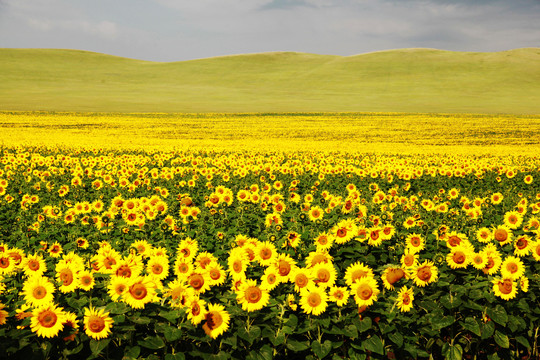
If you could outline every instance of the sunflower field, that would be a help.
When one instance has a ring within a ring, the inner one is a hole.
[[[539,357],[540,305],[540,158],[533,156],[398,154],[341,151],[213,149],[158,150],[26,145],[0,147],[0,354],[11,359],[73,359],[86,358],[127,359],[265,359],[282,358],[323,359],[534,359]]]

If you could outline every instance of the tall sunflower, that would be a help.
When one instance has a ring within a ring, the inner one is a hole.
[[[110,314],[102,309],[96,309],[91,307],[89,308],[85,308],[84,315],[84,329],[86,334],[93,339],[98,340],[108,337],[111,332],[112,325],[115,321],[108,315]]]

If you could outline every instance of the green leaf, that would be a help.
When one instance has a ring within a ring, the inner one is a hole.
[[[127,304],[120,302],[112,302],[108,303],[105,309],[107,311],[111,313],[112,314],[123,314],[127,313],[130,309],[130,308]]]
[[[173,342],[181,338],[181,337],[183,333],[180,329],[170,326],[166,327],[163,333],[165,337],[165,339],[169,342]]]
[[[291,314],[287,320],[283,323],[292,329],[295,329],[298,323],[298,318],[296,315],[292,314]]]
[[[174,324],[177,324],[178,320],[181,316],[181,315],[180,311],[176,310],[171,310],[173,311],[160,311],[158,315],[163,318]]]
[[[387,334],[387,336],[388,338],[399,347],[400,347],[403,345],[403,341],[404,339],[400,332],[396,332],[398,331]]]
[[[494,339],[497,344],[503,348],[509,348],[509,339],[507,335],[497,330],[495,332]]]
[[[185,355],[182,353],[177,353],[175,354],[168,354],[165,356],[165,360],[185,360]]]
[[[468,293],[468,297],[471,299],[476,300],[483,298],[483,296],[484,296],[482,291],[478,289],[473,289]]]
[[[481,332],[479,323],[477,319],[468,316],[462,324],[463,327],[467,330],[468,330],[478,336],[481,336]]]
[[[285,341],[285,333],[282,331],[281,331],[276,334],[272,332],[268,337],[273,345],[276,346],[282,345]]]
[[[313,351],[318,358],[321,359],[325,357],[329,354],[332,349],[332,342],[329,340],[323,341],[325,342],[321,344],[318,340],[314,340],[311,344]]]
[[[525,337],[521,336],[517,336],[516,339],[517,342],[522,345],[527,349],[530,350],[531,348],[531,346],[529,342]]]
[[[257,353],[258,357],[258,359],[263,360],[272,360],[273,358],[273,350],[271,346],[267,344],[266,344],[260,348]]]
[[[249,330],[249,332],[246,328],[242,327],[237,331],[238,336],[243,339],[247,341],[251,344],[255,340],[260,337],[261,333],[261,331],[260,327],[256,326],[251,326]]]
[[[159,336],[155,336],[151,337],[149,336],[143,339],[137,341],[137,343],[141,346],[150,349],[156,350],[165,347],[165,342]]]
[[[146,325],[150,323],[151,321],[151,319],[147,317],[142,317],[134,315],[134,316],[129,317],[129,320],[135,324],[140,325]]]
[[[493,308],[488,307],[486,311],[488,316],[495,322],[501,325],[505,326],[508,320],[508,316],[506,310],[501,305],[497,305]]]
[[[378,354],[383,355],[384,355],[384,346],[382,341],[380,337],[376,336],[373,336],[363,341],[362,344],[365,350],[369,350]]]
[[[491,321],[489,321],[482,325],[481,335],[481,339],[487,339],[493,336],[493,334],[495,330],[495,326],[493,322]]]
[[[371,329],[372,325],[372,321],[370,317],[366,317],[360,321],[360,326],[357,330],[361,333],[370,329]]]
[[[98,340],[92,339],[90,340],[90,344],[89,344],[91,352],[95,355],[99,354],[101,351],[107,347],[110,341],[111,340],[107,338],[107,339]]]
[[[432,328],[435,330],[440,330],[448,326],[449,326],[455,322],[455,318],[450,316],[444,316],[442,317],[438,317],[432,320]]]
[[[139,346],[135,346],[131,347],[127,347],[127,351],[125,353],[125,357],[133,358],[136,359],[138,358],[140,354],[140,350],[141,350]]]
[[[300,342],[292,339],[288,339],[286,343],[287,348],[295,352],[303,351],[309,348],[309,343],[304,342]]]
[[[446,355],[446,359],[449,360],[460,360],[462,359],[463,351],[462,347],[458,344],[453,344],[455,345],[450,345],[448,351]]]
[[[358,331],[355,325],[347,325],[343,330],[343,334],[348,337],[354,339],[358,337]]]

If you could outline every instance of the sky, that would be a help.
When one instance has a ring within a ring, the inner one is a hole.
[[[238,54],[280,51],[290,51],[347,56],[376,51],[405,48],[432,48],[456,51],[501,51],[525,47],[540,47],[540,0],[212,0],[0,0],[0,48],[55,48],[84,50],[143,60],[170,62]]]

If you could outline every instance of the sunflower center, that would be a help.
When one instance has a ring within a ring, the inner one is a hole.
[[[291,266],[288,262],[284,260],[280,260],[278,264],[278,271],[281,276],[287,276],[291,270]]]
[[[404,305],[408,305],[410,302],[410,298],[408,294],[406,293],[405,292],[402,296],[402,302]]]
[[[418,278],[423,281],[429,281],[432,275],[429,267],[423,267],[419,269],[418,268],[417,274]]]
[[[506,267],[509,272],[512,273],[516,273],[518,271],[518,267],[516,263],[511,262],[509,263],[508,263]]]
[[[512,291],[512,281],[507,279],[502,282],[499,282],[498,285],[500,292],[504,294],[510,294]]]
[[[122,265],[117,269],[116,274],[118,276],[124,277],[128,278],[131,277],[132,271],[131,273],[131,268],[127,265]]]
[[[9,258],[5,257],[1,257],[3,258],[0,258],[0,268],[6,268],[10,265],[10,261]]]
[[[299,288],[303,288],[304,287],[308,284],[309,280],[306,275],[301,273],[302,274],[298,274],[295,278],[295,283]]]
[[[268,248],[263,248],[260,253],[260,255],[263,260],[267,260],[271,258],[272,254],[272,250]]]
[[[343,299],[344,295],[341,291],[336,291],[338,292],[334,293],[334,297],[338,300],[339,300]]]
[[[91,332],[95,333],[99,333],[105,329],[105,320],[98,316],[91,316],[88,321],[88,328]]]
[[[455,263],[457,264],[461,264],[465,263],[466,257],[464,253],[460,251],[456,251],[458,252],[455,252],[452,258]]]
[[[238,260],[233,263],[233,271],[237,273],[241,272],[242,268],[242,262],[239,260]]]
[[[189,270],[189,266],[185,263],[183,263],[178,266],[178,270],[180,273],[184,273],[184,274],[188,272]]]
[[[495,232],[494,237],[496,241],[502,242],[506,241],[508,237],[508,234],[506,230],[502,229],[497,229]]]
[[[217,269],[211,269],[209,273],[210,276],[212,280],[218,280],[221,276],[221,272]]]
[[[61,282],[62,280],[63,286],[69,286],[73,281],[73,274],[71,270],[69,269],[65,269],[61,272],[60,277]]]
[[[328,244],[328,238],[325,236],[321,236],[320,238],[319,236],[318,242],[320,245],[324,245]]]
[[[358,298],[359,296],[362,300],[366,300],[370,299],[373,293],[373,291],[369,285],[367,284],[363,284],[358,287],[357,292]]]
[[[38,321],[42,327],[50,328],[53,327],[57,322],[57,316],[54,312],[49,310],[46,310],[41,312],[38,316]]]
[[[322,268],[324,269],[319,269],[319,271],[317,273],[317,277],[319,282],[321,282],[325,283],[329,281],[331,276],[330,272],[326,269]]]
[[[341,228],[337,231],[336,235],[339,237],[345,237],[347,234],[347,229],[343,228]]]
[[[480,265],[478,264],[482,264],[483,260],[482,256],[477,255],[477,256],[474,257],[473,260],[474,263]]]
[[[40,265],[39,261],[35,260],[30,260],[28,263],[28,268],[33,271],[37,271],[40,267]]]
[[[191,253],[189,249],[188,248],[184,248],[180,251],[183,255],[183,256],[187,258],[188,257],[189,257]]]
[[[202,275],[198,274],[193,274],[190,278],[189,284],[196,290],[200,290],[204,285],[204,278]]]
[[[192,307],[191,311],[194,316],[195,316],[199,315],[201,311],[200,307],[198,303],[195,303]]]
[[[106,258],[105,259],[103,264],[105,268],[109,269],[113,268],[111,267],[116,264],[116,260],[110,256]]]
[[[414,255],[410,254],[409,254],[405,256],[403,262],[404,260],[404,264],[409,267],[413,265],[414,263]]]
[[[522,238],[518,239],[518,240],[516,244],[516,247],[521,250],[525,249],[527,247],[528,243],[526,239]]]
[[[317,293],[311,293],[308,297],[307,302],[308,300],[308,304],[312,307],[316,307],[319,306],[322,302],[321,296]]]
[[[136,283],[130,287],[129,291],[132,297],[138,300],[144,299],[147,295],[147,289],[145,285],[138,283]]]
[[[42,286],[38,286],[33,289],[33,297],[38,300],[43,298],[46,296],[47,292],[46,288]]]
[[[275,275],[276,274],[269,274],[271,275],[267,276],[266,281],[267,279],[268,284],[270,284],[270,285],[275,283],[277,279]]]
[[[516,221],[518,221],[516,216],[515,215],[511,215],[508,219],[508,220],[510,224],[514,224],[518,222]]]
[[[421,244],[420,238],[418,237],[414,237],[412,238],[411,239],[411,245],[413,245],[415,247],[419,247]]]
[[[152,272],[157,275],[161,274],[163,271],[163,266],[159,264],[154,264],[152,267]]]
[[[88,276],[83,276],[80,280],[83,285],[87,286],[91,284],[92,280],[92,278]]]
[[[455,236],[451,236],[448,240],[449,245],[452,246],[456,246],[460,244],[461,243],[461,239],[457,236],[453,235]]]
[[[378,230],[376,231],[371,231],[370,234],[370,238],[373,240],[378,240],[379,236],[379,232]]]
[[[257,287],[248,287],[245,292],[245,296],[246,300],[250,303],[256,303],[260,301],[262,297],[262,291]]]
[[[215,311],[211,311],[213,312],[209,312],[206,316],[206,323],[207,327],[211,330],[218,328],[223,323],[223,319],[221,315],[217,312]]]

